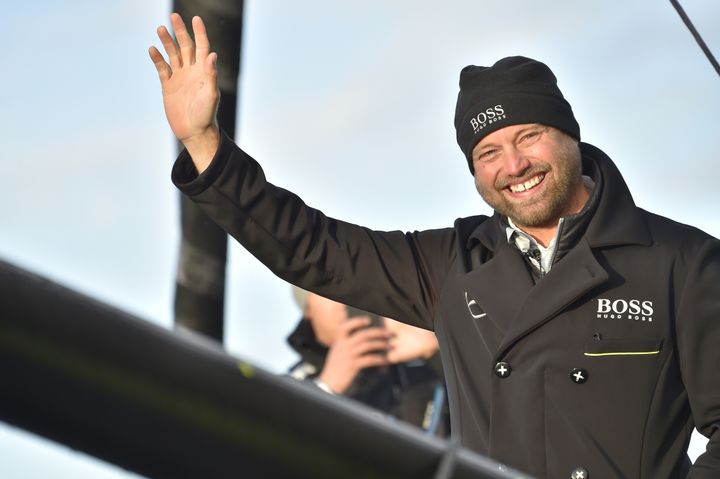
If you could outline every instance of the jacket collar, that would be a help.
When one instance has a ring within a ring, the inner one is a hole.
[[[581,143],[581,150],[584,157],[596,163],[604,180],[597,209],[587,228],[586,237],[590,246],[594,248],[627,244],[648,245],[652,244],[652,237],[641,210],[636,207],[631,194],[622,176],[616,166],[608,156],[599,149],[589,144]]]
[[[585,231],[585,237],[591,248],[629,244],[649,245],[652,241],[648,228],[639,209],[635,205],[630,192],[622,176],[610,158],[598,148],[586,143],[579,143],[583,159],[583,171],[595,180],[599,195],[597,206],[594,212],[589,212],[592,216]],[[479,224],[468,237],[467,246],[470,250],[479,243],[494,253],[500,245],[507,242],[505,231],[507,220],[496,211],[492,218]]]
[[[303,318],[299,322],[296,327],[287,338],[287,342],[292,349],[301,356],[302,360],[311,364],[320,370],[324,364],[328,348],[319,342],[316,337],[311,324],[307,319]]]

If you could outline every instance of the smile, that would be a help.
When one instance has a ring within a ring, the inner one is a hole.
[[[507,186],[511,192],[516,193],[523,192],[529,190],[533,188],[537,185],[541,183],[544,178],[545,174],[540,174],[522,183]]]

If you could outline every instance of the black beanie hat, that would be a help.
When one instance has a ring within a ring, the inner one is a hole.
[[[455,125],[458,144],[466,157],[470,170],[474,174],[472,150],[482,138],[495,131],[511,125],[531,123],[538,123],[556,128],[579,140],[580,136],[579,126],[575,119],[570,105],[564,98],[557,85],[556,77],[546,65],[539,61],[519,56],[502,58],[491,67],[469,65],[461,70],[459,83],[460,89],[458,96],[455,115]]]

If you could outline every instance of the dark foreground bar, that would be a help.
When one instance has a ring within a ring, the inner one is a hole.
[[[439,439],[428,437],[408,426],[389,423],[370,410],[320,392],[304,384],[270,374],[225,353],[221,348],[194,335],[167,331],[0,260],[0,419],[140,474],[156,478],[428,478],[504,478],[525,476],[503,470],[495,463]]]

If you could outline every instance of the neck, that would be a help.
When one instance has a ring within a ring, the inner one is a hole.
[[[557,223],[550,227],[529,227],[522,225],[516,224],[516,226],[524,232],[531,236],[540,244],[544,247],[548,247],[548,246],[557,232],[558,225]]]

